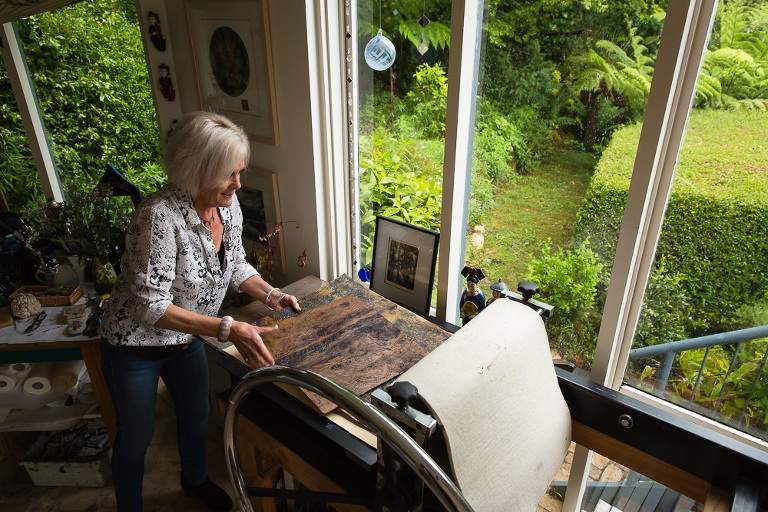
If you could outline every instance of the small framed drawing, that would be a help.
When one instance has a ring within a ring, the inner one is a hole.
[[[267,5],[266,0],[198,0],[186,2],[187,16],[198,86],[201,109],[217,112],[228,117],[243,127],[252,140],[274,145],[279,145]]]
[[[267,277],[271,277],[274,273],[283,274],[287,273],[283,235],[282,230],[275,230],[281,221],[276,174],[265,170],[249,167],[248,171],[243,173],[241,177],[241,188],[236,192],[243,215],[243,244],[248,261]]]
[[[370,282],[371,290],[397,303],[417,311],[429,313],[439,239],[439,233],[380,215],[376,219],[373,257]]]

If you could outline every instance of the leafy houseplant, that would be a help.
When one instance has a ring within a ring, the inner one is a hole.
[[[94,261],[94,274],[97,265],[111,266],[110,259],[116,248],[124,242],[124,236],[130,220],[130,213],[123,197],[114,197],[112,189],[109,185],[98,184],[94,186],[92,182],[85,182],[78,185],[71,182],[67,189],[67,199],[59,203],[38,203],[29,212],[29,220],[34,230],[33,242],[44,260],[57,260],[57,253],[69,255],[76,254],[81,264],[88,260]],[[107,268],[108,272],[114,273],[113,269]]]

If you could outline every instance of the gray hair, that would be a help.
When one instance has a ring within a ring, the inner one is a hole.
[[[230,176],[241,158],[247,167],[250,155],[250,143],[243,129],[224,116],[215,113],[198,111],[185,114],[171,134],[164,158],[165,170],[170,182],[177,186],[185,193],[195,198],[201,190],[215,187]]]

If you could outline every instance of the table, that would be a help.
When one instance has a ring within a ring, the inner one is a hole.
[[[65,334],[66,326],[59,323],[62,307],[46,307],[47,316],[39,328],[30,335],[21,335],[15,332],[14,326],[0,328],[0,363],[58,361],[83,360],[88,371],[103,421],[111,442],[114,442],[116,431],[116,420],[113,406],[102,375],[101,366],[101,343],[99,337],[72,337]]]

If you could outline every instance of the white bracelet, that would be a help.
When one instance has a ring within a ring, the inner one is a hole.
[[[273,292],[277,290],[279,291],[279,288],[275,288],[272,288],[267,294],[265,298],[264,303],[269,309],[275,309],[272,307],[270,307],[268,302],[270,297]]]
[[[283,293],[277,300],[275,304],[275,310],[280,303],[281,303],[282,299],[288,296],[288,294]]]
[[[233,320],[232,316],[224,316],[221,320],[218,333],[218,341],[222,343],[227,342],[228,340]]]

